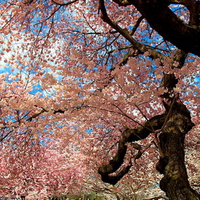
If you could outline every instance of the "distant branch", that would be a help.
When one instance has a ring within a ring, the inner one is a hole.
[[[12,133],[12,130],[10,131],[3,136],[0,137],[0,142],[2,142],[5,138],[9,136],[10,133]]]
[[[68,109],[62,109],[64,110],[59,109],[57,110],[51,109],[53,110],[47,110],[43,108],[41,108],[42,110],[38,112],[37,112],[28,118],[27,121],[32,121],[33,119],[38,117],[42,114],[46,112],[53,111],[53,114],[59,113],[63,113]]]
[[[28,121],[32,121],[35,117],[36,118],[42,114],[42,113],[47,112],[49,112],[47,110],[43,109],[41,111],[34,114],[26,120]]]
[[[140,16],[132,30],[130,34],[133,35],[139,26],[141,22],[144,18],[143,16]]]

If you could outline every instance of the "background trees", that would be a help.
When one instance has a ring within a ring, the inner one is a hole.
[[[27,199],[42,199],[53,196],[57,196],[63,193],[70,193],[79,191],[79,187],[82,185],[84,174],[85,169],[81,161],[84,158],[80,158],[77,161],[75,153],[71,159],[69,152],[65,151],[61,152],[53,149],[47,145],[31,144],[30,138],[21,136],[18,140],[22,144],[16,144],[12,146],[3,145],[3,147],[1,150],[1,165],[0,178],[1,182],[0,187],[0,193],[3,197],[7,194],[11,195],[14,198],[22,196],[26,196]],[[23,144],[22,140],[26,142],[26,144]]]
[[[35,146],[37,142],[45,144],[59,139],[63,141],[53,148],[59,148],[59,152],[73,146],[75,151],[85,156],[82,166],[87,165],[88,169],[102,165],[98,170],[103,180],[113,184],[120,180],[131,168],[137,160],[145,156],[151,166],[158,161],[157,170],[164,175],[160,185],[170,199],[199,199],[198,194],[190,188],[184,162],[184,139],[187,134],[187,148],[198,150],[198,133],[199,80],[197,76],[199,72],[199,1],[169,1],[165,0],[137,1],[78,1],[23,1],[1,2],[1,57],[3,68],[7,68],[8,73],[1,74],[1,141],[9,145],[17,142],[24,135],[36,140],[30,146]],[[192,171],[195,178],[197,172],[194,165]]]

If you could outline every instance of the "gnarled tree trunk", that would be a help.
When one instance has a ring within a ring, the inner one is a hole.
[[[159,143],[161,152],[161,156],[159,161],[156,167],[159,172],[164,175],[160,182],[160,188],[166,192],[167,197],[171,200],[200,200],[200,195],[190,187],[190,186],[184,160],[185,155],[184,150],[184,142],[185,136],[188,132],[194,125],[191,120],[190,112],[182,102],[179,102],[178,98],[174,97],[173,101],[168,105],[165,104],[166,112],[162,115],[158,115],[152,118],[143,125],[143,126],[136,129],[126,129],[123,133],[120,140],[117,153],[114,158],[110,161],[108,165],[101,166],[98,171],[101,175],[103,181],[113,184],[117,183],[129,170],[130,166],[125,167],[120,173],[114,176],[110,174],[116,171],[123,163],[123,159],[125,155],[126,151],[126,147],[125,143],[140,140],[145,138],[151,133],[151,129],[156,130],[161,129],[159,137]]]
[[[172,106],[167,120],[161,133],[159,137],[160,147],[164,157],[162,157],[157,165],[157,170],[164,175],[164,176],[160,182],[160,188],[165,191],[170,200],[199,200],[199,194],[191,188],[188,181],[188,177],[184,161],[184,140],[187,133],[194,125],[191,120],[190,114],[185,105],[179,102],[175,102]]]

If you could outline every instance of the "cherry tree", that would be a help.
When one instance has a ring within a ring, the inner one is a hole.
[[[26,196],[27,199],[34,199],[38,198],[43,199],[52,196],[62,194],[60,193],[79,191],[79,186],[81,185],[84,173],[84,168],[81,163],[79,158],[79,166],[77,166],[77,162],[75,154],[73,157],[73,161],[70,157],[69,151],[60,152],[47,146],[36,144],[33,145],[33,141],[26,134],[26,139],[21,136],[17,141],[23,143],[25,142],[29,144],[16,144],[11,147],[11,145],[7,146],[5,144],[1,150],[1,168],[0,177],[1,183],[0,188],[0,192],[2,195],[9,194],[13,194],[15,197]]]
[[[160,187],[170,200],[199,199],[199,194],[189,185],[197,180],[198,166],[191,165],[198,149],[199,93],[199,57],[200,36],[199,22],[200,2],[193,0],[158,0],[140,1],[136,0],[124,1],[119,0],[111,1],[64,1],[39,1],[35,0],[21,1],[1,1],[0,17],[1,31],[1,54],[2,66],[10,72],[1,74],[2,83],[1,88],[1,141],[7,144],[19,140],[18,135],[22,133],[29,134],[40,141],[62,139],[61,150],[72,145],[87,158],[84,163],[88,168],[99,166],[98,171],[103,181],[111,184],[115,184],[134,168],[139,158],[144,157],[148,162],[144,162],[143,171],[157,163],[155,167],[163,176],[160,182]],[[185,148],[187,155],[188,167],[193,180],[189,181],[185,163]]]

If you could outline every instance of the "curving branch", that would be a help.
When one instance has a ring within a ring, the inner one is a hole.
[[[156,130],[160,129],[163,125],[165,118],[166,114],[161,114],[163,115],[158,115],[148,120],[144,125],[139,127],[136,129],[132,129],[128,128],[124,130],[119,141],[118,145],[118,149],[116,154],[112,160],[111,159],[108,165],[104,165],[99,167],[98,172],[101,176],[103,181],[111,184],[115,184],[128,172],[131,167],[131,165],[129,165],[123,168],[120,172],[115,175],[110,175],[115,172],[122,166],[127,149],[126,143],[141,140],[147,137],[148,135]]]
[[[164,0],[129,0],[129,4],[130,3],[135,6],[142,15],[147,20],[151,27],[159,33],[164,39],[169,41],[180,49],[182,49],[186,52],[190,52],[200,57],[200,32],[198,15],[200,12],[200,1],[182,0],[183,1],[177,0],[178,3],[186,5],[186,3],[191,16],[189,25],[183,21],[173,12],[172,12],[168,6],[172,1]]]
[[[157,51],[153,48],[151,46],[142,44],[135,40],[132,36],[133,32],[129,32],[125,27],[125,29],[120,27],[117,23],[111,20],[108,15],[105,7],[104,0],[99,0],[99,8],[101,12],[101,17],[103,20],[105,22],[111,26],[114,29],[118,32],[125,38],[133,45],[133,49],[135,49],[141,52],[142,53],[144,53],[148,51],[150,54],[152,59],[160,58],[161,60],[167,57]],[[142,18],[144,17],[140,17],[138,23],[140,23],[140,20],[144,19]],[[136,26],[137,28],[137,23]]]
[[[180,49],[182,49],[186,52],[192,53],[200,57],[200,21],[199,17],[200,9],[200,1],[190,0],[112,0],[120,6],[134,5],[141,14],[147,21],[153,29],[159,33],[164,39],[170,42]],[[189,10],[190,16],[189,24],[187,24],[183,21],[168,7],[171,4],[177,4],[184,5]]]

